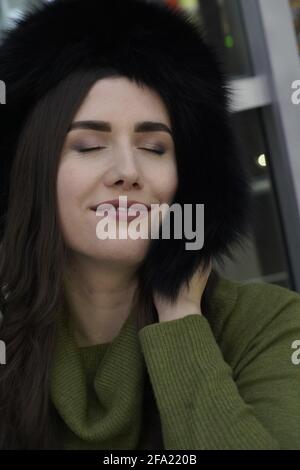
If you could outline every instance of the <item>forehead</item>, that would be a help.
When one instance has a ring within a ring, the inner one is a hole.
[[[137,120],[159,120],[170,125],[169,115],[166,107],[163,101],[157,92],[144,85],[140,86],[134,82],[125,77],[109,77],[97,81],[92,86],[82,103],[75,116],[75,120],[89,119],[96,118],[100,119],[102,118],[108,121],[127,122]]]

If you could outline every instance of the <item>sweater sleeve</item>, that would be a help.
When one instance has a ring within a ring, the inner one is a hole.
[[[293,364],[291,360],[293,341],[300,339],[300,296],[295,295],[292,300],[281,306],[271,322],[265,322],[265,326],[253,335],[241,326],[240,330],[244,336],[241,346],[236,348],[234,370],[225,360],[208,321],[204,316],[192,314],[180,319],[149,325],[140,330],[139,337],[160,415],[165,449],[272,449],[300,449],[300,367]],[[232,342],[235,334],[232,330]]]

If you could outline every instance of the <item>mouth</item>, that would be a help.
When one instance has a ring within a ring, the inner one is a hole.
[[[151,205],[136,201],[127,201],[127,204],[119,205],[119,200],[114,200],[112,201],[105,201],[91,207],[90,209],[95,212],[98,212],[97,215],[104,216],[106,215],[111,218],[112,217],[117,219],[115,220],[125,220],[129,222],[137,217],[145,217],[151,210]]]
[[[120,205],[118,200],[114,200],[110,201],[106,201],[100,202],[97,204],[91,207],[90,209],[96,212],[98,207],[102,210],[106,209],[107,210],[111,209],[112,205],[116,210],[129,211],[130,207],[134,205],[134,210],[147,211],[149,212],[151,209],[151,205],[141,202],[137,201],[133,201],[131,200],[124,204]]]

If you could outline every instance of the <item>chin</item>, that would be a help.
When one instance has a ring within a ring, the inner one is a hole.
[[[99,240],[97,249],[93,249],[90,255],[95,259],[105,262],[116,263],[120,263],[130,265],[134,265],[138,264],[142,262],[146,256],[148,250],[149,244],[149,240],[141,240],[143,239],[133,240],[126,239],[124,240]]]

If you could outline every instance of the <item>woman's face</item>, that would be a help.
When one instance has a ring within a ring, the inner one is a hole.
[[[106,201],[117,199],[121,196],[127,196],[127,201],[133,200],[146,204],[154,204],[171,203],[177,188],[177,173],[174,143],[172,138],[170,122],[167,110],[159,95],[147,87],[141,88],[125,77],[114,77],[99,80],[93,85],[75,116],[73,122],[74,128],[67,133],[61,155],[57,180],[57,193],[60,222],[65,242],[70,252],[76,255],[81,255],[103,262],[133,265],[140,263],[146,254],[150,239],[133,239],[129,237],[122,239],[98,239],[96,229],[100,219],[91,207],[97,206]],[[122,231],[127,230],[129,222],[117,221],[116,228],[122,223]],[[153,124],[141,126],[145,121]],[[93,149],[82,153],[81,149]],[[88,128],[87,121],[94,124]]]

